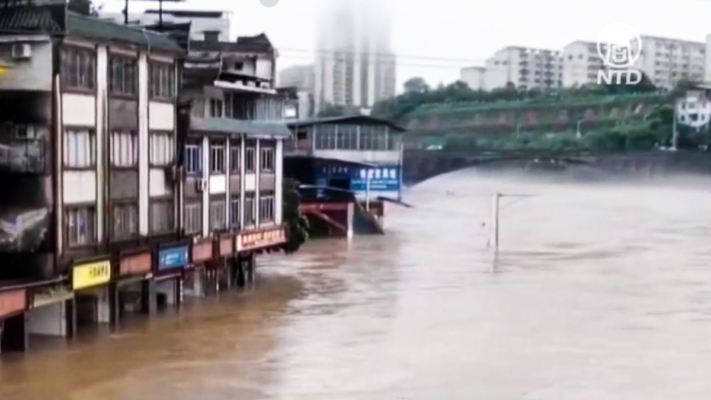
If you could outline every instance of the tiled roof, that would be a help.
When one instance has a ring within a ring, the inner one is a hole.
[[[93,40],[114,41],[134,44],[147,47],[175,52],[182,52],[181,47],[167,35],[142,29],[130,27],[104,21],[94,18],[80,15],[72,12],[67,12],[68,18],[69,34],[80,36]]]
[[[236,52],[251,53],[269,53],[275,51],[269,40],[265,34],[261,34],[253,37],[238,37],[237,42],[218,42],[196,41],[191,41],[190,46],[191,50],[198,51]]]
[[[50,9],[37,7],[21,7],[9,9],[4,9],[0,6],[0,31],[40,31],[48,33],[56,33],[61,32],[62,28],[53,17]]]

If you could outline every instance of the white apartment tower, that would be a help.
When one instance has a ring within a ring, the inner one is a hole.
[[[317,46],[319,50],[314,68],[314,92],[315,112],[317,113],[328,104],[340,105],[363,109],[370,108],[378,101],[395,95],[395,73],[396,59],[390,48],[390,37],[388,15],[383,9],[383,5],[373,0],[343,0],[329,2],[323,16]]]
[[[486,69],[483,88],[489,90],[505,87],[509,82],[513,84],[519,89],[529,89],[536,88],[547,89],[558,88],[562,86],[563,71],[562,58],[560,51],[510,46],[496,52],[493,56],[486,61]]]
[[[642,48],[634,67],[642,71],[657,87],[671,89],[678,81],[685,80],[699,82],[705,80],[704,71],[708,71],[706,58],[708,43],[695,42],[649,36],[641,36]],[[564,47],[564,68],[563,83],[564,87],[580,86],[591,83],[597,83],[598,71],[604,67],[602,60],[599,56],[597,42],[576,41]],[[707,75],[707,80],[711,77]]]

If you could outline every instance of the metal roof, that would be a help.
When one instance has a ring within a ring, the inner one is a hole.
[[[205,118],[191,117],[190,122],[190,130],[216,133],[233,134],[243,133],[249,136],[269,136],[279,138],[287,138],[292,135],[285,123],[278,121],[252,121],[227,118]]]
[[[84,37],[90,40],[107,41],[112,41],[133,44],[154,49],[158,49],[173,52],[183,52],[182,48],[172,39],[167,35],[143,29],[135,28],[104,21],[94,18],[85,16],[72,12],[68,12],[68,34]]]
[[[291,121],[286,124],[291,128],[294,127],[300,127],[327,124],[331,124],[360,123],[376,125],[386,125],[395,130],[402,132],[406,130],[406,129],[388,120],[366,115],[351,115],[349,116],[329,117],[298,120]]]
[[[52,14],[52,11],[46,7],[37,7],[25,6],[27,7],[5,8],[0,8],[0,31],[40,31],[48,33],[58,33],[62,31],[62,28]]]

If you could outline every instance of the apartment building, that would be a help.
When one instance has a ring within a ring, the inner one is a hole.
[[[635,66],[644,72],[656,86],[669,89],[673,88],[677,82],[684,80],[699,82],[703,81],[705,76],[706,56],[706,43],[648,36],[641,36],[642,44],[642,52]]]
[[[331,104],[363,109],[369,109],[378,101],[395,96],[396,86],[396,58],[390,47],[389,21],[383,11],[384,3],[371,0],[343,0],[345,1],[327,2],[320,25],[317,47],[320,51],[314,66],[314,111],[317,115],[325,106]]]
[[[274,87],[276,53],[265,35],[239,38],[237,42],[191,41],[190,54],[167,34],[117,24],[69,12],[63,0],[40,6],[16,3],[0,6],[0,157],[0,350],[26,350],[29,333],[72,337],[80,324],[115,323],[124,312],[151,312],[160,304],[180,304],[183,295],[200,295],[254,277],[254,254],[280,249],[286,241],[286,230],[281,224],[282,142],[290,133],[283,121],[283,101]],[[174,27],[185,37],[190,37],[190,23]]]
[[[484,88],[484,84],[486,69],[485,67],[478,67],[469,67],[461,69],[460,74],[460,80],[464,82],[473,90],[479,90]]]
[[[579,87],[591,83],[597,83],[598,72],[604,68],[603,61],[598,52],[598,48],[597,43],[585,41],[576,41],[564,47],[563,52],[563,78],[562,82],[564,87]]]
[[[643,71],[647,76],[657,87],[671,89],[678,81],[685,80],[698,82],[703,81],[706,61],[706,44],[695,42],[649,36],[641,36],[642,45],[639,57],[633,67]],[[566,87],[580,86],[597,82],[598,71],[605,68],[598,51],[598,46],[596,42],[576,41],[564,47],[563,84]]]
[[[563,70],[562,54],[558,51],[510,46],[496,52],[492,57],[486,60],[484,83],[484,89],[489,90],[505,87],[509,82],[513,84],[519,89],[530,89],[534,88],[547,89],[558,88],[562,86]]]

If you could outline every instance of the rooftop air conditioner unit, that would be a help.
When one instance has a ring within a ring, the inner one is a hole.
[[[27,59],[31,57],[31,47],[29,43],[17,43],[12,45],[12,57],[16,59]]]

